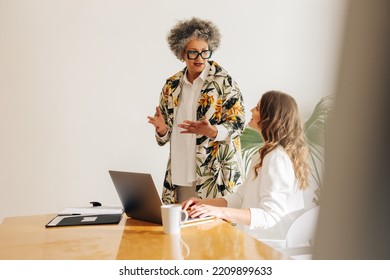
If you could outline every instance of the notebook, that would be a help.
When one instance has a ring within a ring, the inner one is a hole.
[[[110,170],[109,173],[121,202],[125,213],[129,217],[140,220],[158,224],[162,224],[161,209],[162,202],[154,183],[151,174],[145,173],[127,172]],[[198,218],[190,219],[186,222],[187,226],[196,222],[205,222],[214,220],[214,217],[209,217],[205,218]]]
[[[118,224],[122,218],[122,214],[97,214],[93,215],[89,214],[90,215],[74,215],[68,216],[58,215],[52,219],[49,223],[46,224],[46,228],[64,226],[70,226],[93,225],[99,225],[114,224]]]
[[[123,211],[121,207],[115,206],[103,206],[99,206],[87,207],[78,207],[66,208],[59,213],[48,223],[46,225],[47,228],[51,227],[68,226],[93,225],[115,224],[119,223],[122,217]]]

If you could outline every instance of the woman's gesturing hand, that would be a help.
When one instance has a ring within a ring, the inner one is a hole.
[[[200,121],[191,121],[187,120],[183,122],[184,123],[178,125],[179,127],[185,129],[179,133],[188,134],[197,134],[204,135],[211,138],[215,138],[217,135],[218,131],[216,127],[210,124],[210,122],[206,119],[204,118]]]
[[[154,117],[150,116],[148,116],[149,121],[147,122],[150,123],[155,126],[156,131],[159,136],[164,136],[167,132],[167,127],[161,112],[160,108],[157,105],[156,110]]]

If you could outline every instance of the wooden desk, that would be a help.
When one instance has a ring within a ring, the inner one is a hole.
[[[46,260],[44,259],[103,260],[127,259],[140,260],[177,259],[193,259],[197,260],[210,259],[214,260],[223,259],[287,259],[281,253],[221,220],[216,220],[209,223],[182,228],[180,236],[164,235],[162,226],[128,218],[125,214],[118,225],[106,225],[67,227],[45,228],[45,224],[56,215],[38,215],[36,216],[15,217],[5,218],[0,226],[0,259],[16,260],[21,259],[28,260],[33,259]]]

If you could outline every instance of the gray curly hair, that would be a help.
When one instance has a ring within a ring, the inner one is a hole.
[[[192,19],[179,21],[170,31],[167,37],[168,44],[171,50],[179,60],[182,60],[183,58],[185,48],[188,42],[193,39],[201,39],[205,40],[208,44],[210,50],[215,51],[219,47],[220,41],[221,36],[219,30],[215,24],[210,21],[204,20],[194,17]]]

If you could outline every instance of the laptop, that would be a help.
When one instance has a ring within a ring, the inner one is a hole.
[[[151,174],[130,172],[116,171],[110,170],[109,173],[113,182],[123,207],[124,211],[128,217],[158,224],[162,224],[161,209],[162,202],[154,183]]]
[[[140,220],[158,224],[162,224],[161,209],[162,202],[151,175],[152,174],[108,170],[120,199],[125,213],[129,217]],[[190,218],[184,223],[183,227],[213,221],[215,217],[211,216],[210,217],[198,218]]]

